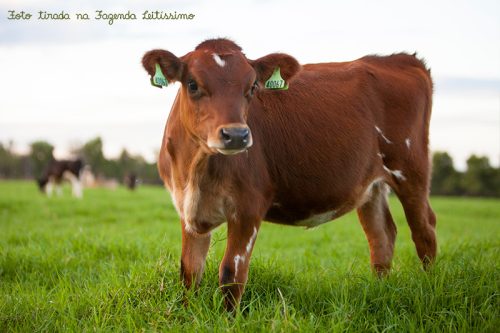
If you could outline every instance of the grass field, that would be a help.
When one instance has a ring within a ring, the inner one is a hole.
[[[65,331],[284,331],[463,332],[498,332],[500,325],[500,200],[433,198],[432,202],[438,218],[439,257],[434,267],[427,273],[422,271],[399,203],[391,197],[392,212],[398,226],[398,236],[393,273],[381,281],[371,275],[367,242],[354,213],[313,230],[266,224],[261,228],[252,260],[248,285],[239,311],[233,316],[225,313],[221,295],[218,291],[218,267],[225,245],[225,227],[215,230],[204,279],[200,289],[188,295],[189,306],[183,306],[183,289],[179,283],[180,225],[165,189],[141,186],[135,193],[124,190],[87,189],[82,200],[70,198],[68,188],[64,197],[46,198],[39,193],[33,182],[0,182],[0,332]]]

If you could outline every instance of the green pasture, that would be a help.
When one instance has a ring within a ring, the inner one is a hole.
[[[139,187],[135,193],[124,189],[86,189],[82,200],[72,198],[67,187],[63,196],[50,198],[41,195],[33,182],[0,181],[0,332],[117,331],[163,331],[310,332],[499,332],[500,326],[500,200],[434,197],[431,201],[438,218],[439,252],[437,262],[429,272],[422,272],[399,201],[391,196],[391,208],[399,229],[393,271],[387,278],[377,279],[370,271],[367,241],[354,213],[312,230],[264,223],[258,236],[251,264],[249,279],[240,309],[234,314],[226,314],[218,287],[218,267],[225,245],[225,225],[214,232],[205,274],[200,290],[185,295],[179,280],[180,225],[168,193],[161,187]]]

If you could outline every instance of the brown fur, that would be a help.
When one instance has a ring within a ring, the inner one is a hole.
[[[436,256],[435,218],[428,201],[430,169],[428,157],[428,133],[432,101],[432,82],[426,66],[415,57],[407,54],[397,54],[385,57],[369,56],[350,62],[300,65],[293,57],[282,54],[272,54],[256,60],[247,60],[237,45],[227,40],[209,40],[199,45],[196,50],[178,59],[167,51],[152,50],[144,56],[143,65],[152,74],[153,59],[165,65],[165,71],[174,68],[169,77],[182,83],[166,126],[158,166],[162,178],[171,192],[181,219],[183,235],[182,278],[187,287],[197,284],[201,278],[211,230],[227,220],[228,236],[226,252],[220,267],[220,284],[226,296],[226,307],[231,310],[238,304],[246,282],[250,257],[261,221],[312,227],[357,209],[370,246],[372,266],[380,275],[389,270],[393,252],[396,230],[388,208],[385,188],[387,184],[395,191],[403,205],[418,253],[425,265]],[[217,153],[210,144],[226,124],[250,127],[254,144],[245,152],[230,156]],[[263,90],[263,83],[276,67],[280,67],[283,76],[290,85],[289,90],[281,91]],[[200,88],[194,96],[186,88],[188,80],[195,80]],[[251,96],[249,89],[256,78],[259,82],[259,89]],[[214,53],[220,54],[225,66],[217,65],[212,58]]]

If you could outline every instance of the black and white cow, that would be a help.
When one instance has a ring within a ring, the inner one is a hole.
[[[62,194],[61,184],[63,180],[67,180],[72,184],[72,195],[80,199],[82,196],[82,187],[80,179],[80,175],[83,168],[83,163],[81,159],[73,160],[57,160],[53,159],[48,164],[41,178],[38,179],[38,183],[40,190],[50,196],[55,188],[58,195]]]

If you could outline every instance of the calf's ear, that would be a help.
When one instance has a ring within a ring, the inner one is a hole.
[[[169,51],[159,49],[155,49],[145,53],[142,59],[142,64],[145,69],[152,78],[157,71],[157,65],[159,65],[161,69],[162,73],[167,79],[169,81],[180,81],[182,78],[185,65],[181,60]]]
[[[297,60],[293,57],[287,54],[281,53],[273,53],[249,62],[253,67],[257,74],[257,78],[260,83],[264,84],[273,74],[278,68],[282,77],[287,83],[299,70],[300,72],[301,67]]]

